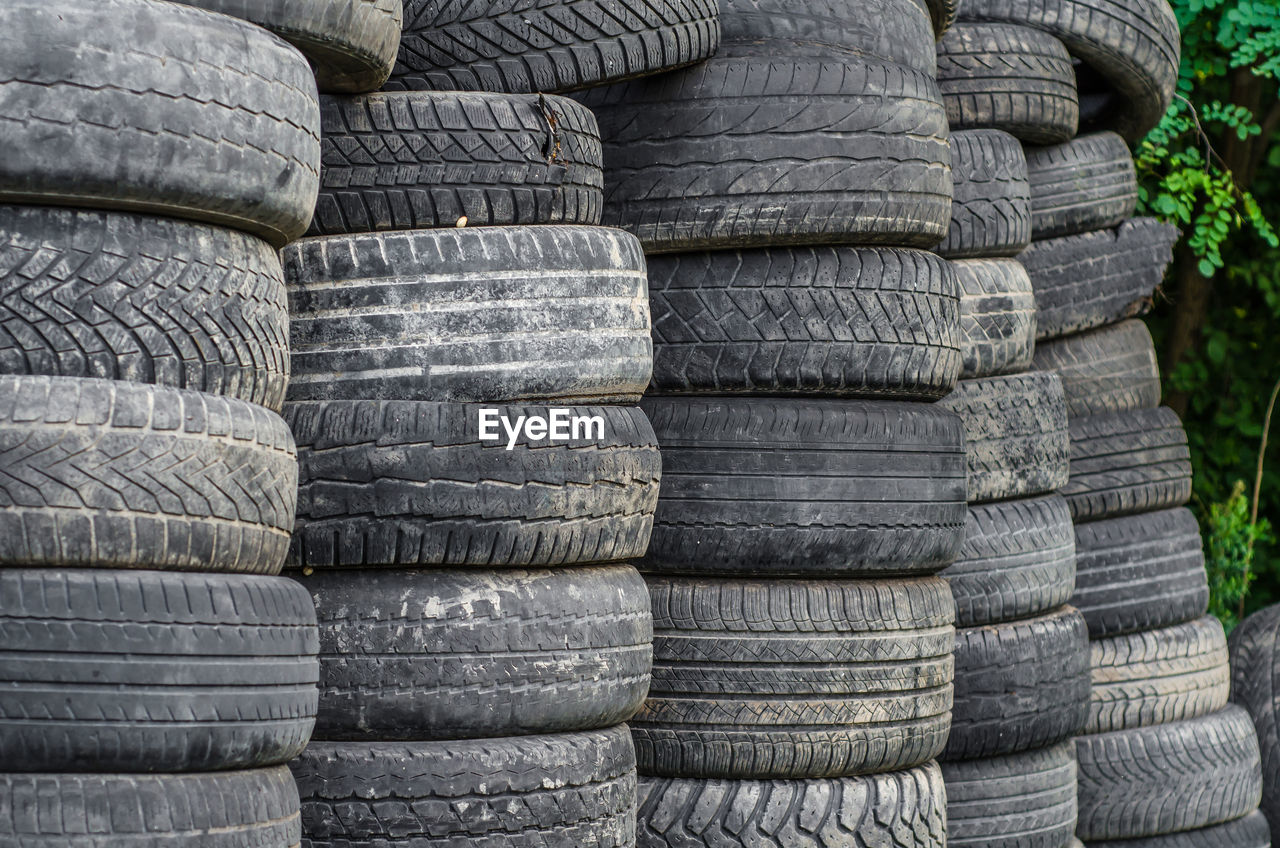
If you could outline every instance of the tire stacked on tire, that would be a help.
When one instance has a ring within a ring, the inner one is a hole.
[[[284,763],[304,748],[315,720],[318,640],[314,608],[304,589],[280,575],[293,528],[298,470],[294,443],[280,414],[289,373],[284,280],[276,248],[304,232],[319,185],[319,113],[312,69],[296,49],[250,23],[177,4],[118,0],[89,3],[16,0],[0,8],[0,141],[6,152],[0,167],[0,633],[0,843],[25,846],[292,848],[301,837],[297,788]]]
[[[1280,633],[1280,607],[1273,605],[1248,616],[1231,634],[1229,641],[1231,672],[1231,700],[1249,711],[1257,733],[1262,765],[1262,797],[1260,811],[1243,820],[1236,826],[1243,831],[1246,825],[1260,836],[1251,840],[1239,839],[1241,845],[1265,845],[1268,824],[1273,832],[1280,827],[1280,742],[1277,737],[1277,722],[1280,701],[1277,697],[1277,637]]]

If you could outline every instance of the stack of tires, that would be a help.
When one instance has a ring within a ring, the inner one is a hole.
[[[27,846],[249,846],[288,848],[300,842],[299,797],[285,762],[304,749],[317,713],[318,639],[312,600],[298,583],[280,576],[294,522],[298,468],[293,440],[280,415],[289,375],[285,289],[277,248],[304,232],[316,197],[320,154],[316,81],[304,55],[260,27],[204,9],[153,0],[13,0],[0,7],[0,329],[0,782],[0,844]]]
[[[1231,674],[1231,701],[1245,708],[1252,717],[1258,738],[1262,764],[1262,799],[1259,813],[1247,817],[1231,831],[1223,829],[1223,833],[1239,833],[1239,838],[1231,844],[1252,845],[1267,845],[1268,825],[1271,832],[1280,831],[1280,735],[1276,732],[1280,725],[1280,687],[1277,683],[1280,664],[1280,605],[1272,605],[1249,616],[1236,627],[1229,639]],[[1224,838],[1218,844],[1227,844]]]
[[[949,136],[934,74],[932,11],[944,22],[949,11],[909,0],[791,4],[769,0],[731,0],[722,4],[722,43],[715,59],[680,72],[588,91],[577,98],[597,113],[605,146],[605,220],[638,234],[648,257],[655,357],[653,382],[643,403],[662,447],[663,473],[651,545],[641,564],[652,600],[655,664],[648,699],[631,723],[640,772],[638,846],[944,846],[946,801],[936,757],[946,744],[952,698],[953,603],[947,583],[934,575],[957,556],[963,531],[965,470],[962,427],[958,417],[931,402],[951,392],[960,371],[959,300],[953,271],[932,249],[946,233],[951,193]]]

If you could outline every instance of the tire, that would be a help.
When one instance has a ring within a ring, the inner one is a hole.
[[[1232,633],[1229,642],[1231,672],[1231,700],[1246,709],[1252,718],[1260,745],[1263,781],[1262,811],[1270,821],[1280,824],[1280,743],[1278,739],[1277,712],[1280,706],[1276,656],[1277,637],[1280,632],[1280,607],[1270,606],[1247,617]]]
[[[830,581],[724,580],[650,577],[654,619],[654,668],[648,699],[631,724],[639,770],[646,775],[697,778],[827,778],[898,770],[923,764],[943,751],[950,722],[954,606],[946,582],[936,578],[884,581]]]
[[[597,114],[604,143],[606,189],[603,222],[636,233],[649,253],[834,243],[932,248],[946,235],[952,196],[948,131],[935,79],[897,65],[847,58],[840,60],[778,56],[775,45],[732,45],[709,62],[678,74],[587,91],[578,98]]]
[[[224,228],[135,214],[0,205],[0,373],[118,379],[190,389],[239,398],[280,412],[289,375],[287,307],[283,274],[277,253],[263,240]]]
[[[1084,726],[1089,710],[1089,651],[1086,625],[1078,612],[1068,606],[1040,617],[1015,622],[956,630],[955,703],[952,714],[952,731],[943,757],[949,761],[1000,756],[1052,745],[1078,733]]]
[[[831,248],[703,252],[652,257],[648,263],[650,308],[653,316],[654,374],[650,389],[657,393],[698,392],[859,396],[935,400],[953,389],[961,366],[956,277],[947,262],[920,250]]]
[[[0,376],[0,565],[9,566],[128,568],[277,574],[283,565],[295,517],[297,466],[294,442],[280,416],[242,401],[164,387],[72,377]]]
[[[375,91],[386,82],[395,61],[401,35],[403,6],[400,0],[330,0],[298,2],[290,0],[176,0],[187,4],[246,19],[275,33],[298,48],[309,60],[315,72],[320,92],[357,93]]]
[[[653,397],[642,402],[662,447],[663,474],[651,545],[638,567],[648,573],[705,575],[862,577],[936,572],[953,560],[960,549],[965,518],[963,432],[959,418],[933,405],[880,401],[667,398]]]
[[[946,844],[946,803],[942,775],[935,763],[908,770],[871,776],[816,780],[743,781],[666,778],[642,778],[639,783],[637,848],[667,848],[671,846],[730,848],[814,848],[863,844],[886,848],[943,848]]]
[[[320,624],[320,717],[314,738],[378,742],[474,738],[568,732],[612,726],[628,719],[644,701],[652,655],[652,627],[645,581],[629,566],[528,571],[322,571],[301,579],[312,595]]]
[[[1070,602],[1084,613],[1093,639],[1172,626],[1198,618],[1207,612],[1209,594],[1199,526],[1191,512],[1183,507],[1085,523],[1076,526],[1076,590]]]
[[[67,772],[179,772],[250,768],[284,763],[305,748],[316,716],[317,644],[315,613],[304,589],[290,579],[252,575],[175,574],[145,571],[0,569],[0,629],[7,635],[0,656],[0,754],[8,771]]]
[[[1007,259],[970,259],[951,262],[960,286],[960,321],[962,341],[962,360],[961,379],[972,379],[1030,370],[1034,349],[1036,305],[1030,279],[1018,261]]]
[[[314,208],[319,174],[319,113],[311,68],[296,50],[249,23],[203,10],[141,0],[106,0],[88,5],[72,0],[12,0],[0,12],[5,49],[0,49],[0,77],[8,81],[0,119],[0,202],[131,210],[209,222],[259,235],[277,247],[303,234]]]
[[[1076,134],[1080,112],[1071,58],[1062,43],[1052,36],[1038,30],[1013,24],[985,23],[959,23],[938,44],[938,80],[952,131],[987,128],[1004,131],[1029,144],[1052,144],[1067,141]]]
[[[1089,722],[1085,733],[1103,733],[1197,718],[1218,711],[1227,705],[1230,680],[1227,642],[1221,622],[1210,615],[1191,622],[1157,630],[1096,640],[1091,643],[1092,690]]]
[[[1037,305],[1037,340],[1046,340],[1102,326],[1145,314],[1152,306],[1152,294],[1159,285],[1172,258],[1172,248],[1178,237],[1178,228],[1147,218],[1133,218],[1116,228],[1036,242],[1018,256],[1031,278]]]
[[[427,90],[475,90],[518,93],[563,92],[673,69],[707,59],[716,52],[720,36],[716,0],[644,0],[638,4],[617,0],[591,0],[587,3],[560,0],[535,4],[474,4],[460,0],[406,0],[399,56],[387,88]]]
[[[1076,766],[1074,745],[1069,741],[1052,747],[1008,756],[942,764],[942,771],[947,793],[948,833],[949,848],[1069,848],[1076,824]]]
[[[572,845],[587,848],[626,848],[634,843],[635,761],[631,741],[625,725],[601,731],[446,742],[314,742],[291,765],[301,797],[302,820],[311,848],[390,845],[395,842],[428,848],[469,845],[504,848],[538,845]]]
[[[527,431],[516,438],[480,439],[480,407],[407,401],[329,401],[286,405],[286,417],[300,444],[299,516],[289,564],[305,569],[375,566],[407,567],[440,566],[487,568],[561,566],[639,558],[646,550],[658,497],[661,462],[655,435],[643,413],[634,407],[573,407],[571,415],[601,420],[551,444],[529,438]],[[548,407],[487,407],[515,422],[520,415],[552,415]]]
[[[441,92],[394,92],[346,97],[321,97],[322,153],[321,183],[314,217],[307,235],[330,235],[376,231],[533,224],[599,225],[602,201],[601,145],[594,116],[574,101],[555,96]]]
[[[1247,712],[1236,705],[1197,719],[1077,738],[1079,819],[1076,834],[1091,846],[1095,840],[1144,838],[1219,824],[1241,818],[1257,808],[1262,788],[1257,738]]]
[[[503,403],[530,400],[583,404],[598,402],[635,403],[651,379],[652,354],[644,259],[636,239],[622,232],[586,227],[522,227],[374,234],[309,239],[289,247],[283,254],[291,311],[292,371],[289,400],[367,399]]]
[[[1036,347],[1034,365],[1037,369],[1056,372],[1062,380],[1066,398],[1068,416],[1072,418],[1158,407],[1161,399],[1161,385],[1158,361],[1150,332],[1141,320],[1127,320],[1118,324],[1041,344]]]
[[[964,17],[969,20],[1014,23],[1041,29],[1061,40],[1070,52],[1103,78],[1116,95],[1109,107],[1081,130],[1111,129],[1134,143],[1159,122],[1173,99],[1180,58],[1180,38],[1177,20],[1166,0],[971,0],[965,0]]]
[[[1102,132],[1082,136],[1058,145],[1030,149],[1026,156],[1030,186],[1032,214],[1031,234],[1036,240],[1054,238],[1117,226],[1132,216],[1136,207],[1138,193],[1135,167],[1127,142],[1116,133]]]
[[[1054,493],[1044,496],[970,506],[966,523],[964,545],[956,562],[941,572],[950,585],[956,605],[956,626],[973,627],[1022,619],[1040,615],[1065,604],[1071,596],[1075,578],[1075,548],[1069,511],[1064,500]]]
[[[1165,406],[1152,410],[1137,410],[1072,419],[1070,423],[1071,441],[1071,478],[1062,491],[1077,523],[1178,507],[1188,503],[1191,493],[1191,468],[1186,434],[1176,414]]]
[[[1145,839],[1114,841],[1091,841],[1087,848],[1271,848],[1270,829],[1266,818],[1260,812],[1253,812],[1243,818],[1220,825]]]
[[[1032,233],[1030,195],[1026,172],[1026,159],[1018,140],[1001,130],[981,130],[953,131],[951,140],[954,198],[948,235],[936,249],[941,256],[958,259],[976,257],[1015,256],[1030,243]]]
[[[1068,480],[1069,446],[1066,409],[1061,383],[1056,374],[1045,372],[1031,372],[1026,374],[960,381],[955,391],[939,402],[939,406],[960,415],[965,427],[968,501],[974,503],[1032,496],[1060,489]]]

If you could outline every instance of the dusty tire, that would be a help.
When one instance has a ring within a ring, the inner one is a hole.
[[[1246,709],[1252,717],[1260,745],[1263,781],[1262,811],[1270,821],[1280,825],[1280,742],[1278,738],[1278,711],[1280,707],[1280,687],[1278,683],[1276,655],[1277,640],[1280,635],[1280,606],[1271,606],[1249,616],[1232,632],[1229,642],[1231,669],[1231,700]]]
[[[1073,742],[1067,742],[1051,747],[1013,755],[941,764],[947,794],[948,848],[1069,848],[1076,826],[1076,762]]]
[[[261,239],[219,227],[143,215],[0,205],[0,373],[103,378],[164,385],[239,398],[280,412],[289,374],[287,308],[283,275],[277,253]]]
[[[70,0],[15,0],[0,9],[0,78],[7,80],[0,119],[0,202],[132,210],[210,222],[262,236],[277,248],[304,233],[315,204],[319,166],[319,113],[311,68],[296,50],[250,23],[195,8],[137,0],[106,0],[88,5]]]
[[[834,247],[706,252],[657,256],[648,259],[650,311],[653,317],[654,373],[651,390],[657,393],[690,392],[880,396],[933,401],[953,389],[960,367],[956,278],[948,263],[925,251]]]
[[[335,236],[303,240],[283,252],[291,315],[292,367],[289,400],[366,399],[475,402],[556,401],[564,403],[635,402],[648,385],[653,367],[644,258],[636,239],[619,231],[584,227],[520,227]]]
[[[771,576],[876,576],[937,571],[954,559],[960,547],[965,517],[963,432],[959,418],[935,406],[902,402],[764,399],[713,399],[652,397],[643,402],[662,448],[663,474],[651,545],[639,565],[642,571],[671,574]]]
[[[585,426],[552,443],[527,436],[480,439],[479,406],[406,401],[334,401],[287,404],[286,417],[299,443],[299,516],[289,565],[306,569],[370,566],[416,567],[431,566],[513,567],[561,566],[641,557],[646,549],[658,496],[661,461],[654,433],[643,413],[634,407],[572,407],[571,414],[601,419],[601,428]],[[491,407],[514,422],[519,415],[552,415],[548,407]]]
[[[967,497],[970,503],[1025,497],[1057,490],[1067,482],[1069,447],[1066,410],[1060,379],[1053,373],[1031,372],[1024,374],[959,381],[955,392],[940,401],[940,406],[959,415],[963,421],[966,435]]]
[[[947,233],[952,192],[945,112],[933,76],[896,65],[845,57],[841,60],[780,56],[764,45],[733,45],[703,65],[672,75],[587,91],[578,98],[596,113],[606,154],[604,223],[636,233],[648,253],[812,244],[881,244],[932,249]]]
[[[1030,192],[1022,147],[1014,137],[998,130],[953,131],[951,136],[952,166],[954,193],[951,219],[947,237],[935,248],[938,254],[950,258],[1015,256],[1029,244],[1032,236]]]
[[[294,522],[298,467],[293,439],[280,416],[244,401],[164,387],[72,377],[0,376],[0,563],[6,566],[98,567],[240,572],[275,574],[282,568]]]
[[[964,543],[957,561],[940,573],[947,579],[956,602],[956,627],[970,627],[1011,621],[1039,615],[1066,603],[1071,596],[1075,580],[1075,547],[1069,510],[1060,495],[1053,495],[976,505],[969,508]]]
[[[947,584],[940,579],[845,581],[712,580],[649,577],[654,617],[654,668],[648,699],[631,723],[640,772],[656,776],[741,779],[838,777],[898,770],[922,764],[942,752],[950,722],[954,607]]]
[[[1155,348],[1149,331],[1142,321],[1128,320],[1108,327],[1039,344],[1035,349],[1034,368],[1055,372],[1062,379],[1069,418],[1155,408],[1161,400],[1161,381]]]
[[[1070,423],[1071,441],[1070,481],[1062,489],[1077,523],[1172,508],[1186,504],[1191,496],[1191,468],[1186,434],[1176,414],[1166,407],[1150,410],[1137,410],[1072,419]]]
[[[1115,133],[1101,132],[1082,136],[1058,145],[1029,149],[1027,155],[1032,213],[1032,237],[1039,240],[1116,227],[1132,216],[1136,208],[1138,189],[1134,163],[1127,143]]]
[[[385,846],[396,842],[429,848],[475,845],[509,848],[537,845],[572,845],[587,848],[631,848],[635,835],[634,809],[636,786],[634,751],[625,725],[601,731],[439,742],[314,742],[290,765],[298,784],[303,825],[311,848],[346,848],[350,846]]]
[[[638,4],[614,0],[591,0],[587,3],[559,0],[533,5],[475,5],[464,0],[405,0],[403,32],[398,59],[387,88],[535,93],[568,91],[668,70],[709,58],[717,50],[719,35],[716,0],[644,0]]]
[[[1013,24],[963,22],[953,27],[938,45],[938,80],[952,131],[985,128],[1002,130],[1029,144],[1052,144],[1066,141],[1075,135],[1080,115],[1075,76],[1067,49],[1056,38],[1039,30]]]
[[[1018,261],[1007,259],[970,259],[951,262],[961,290],[960,319],[962,342],[962,379],[980,378],[1024,371],[1031,368],[1036,330],[1036,305],[1029,276]]]
[[[312,595],[320,625],[320,716],[314,738],[371,741],[458,739],[569,732],[611,726],[626,720],[640,707],[648,687],[652,633],[649,600],[642,577],[629,566],[528,571],[330,571],[299,578]]]
[[[1161,836],[1142,839],[1111,841],[1089,841],[1087,848],[1271,848],[1272,843],[1269,824],[1261,812],[1254,812],[1242,818],[1220,825]]]

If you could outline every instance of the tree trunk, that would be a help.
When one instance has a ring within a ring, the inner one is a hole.
[[[1185,240],[1179,242],[1175,254],[1175,270],[1172,300],[1173,311],[1167,333],[1163,363],[1165,385],[1168,385],[1168,376],[1183,359],[1189,357],[1198,347],[1212,288],[1212,283],[1198,271],[1196,258]],[[1163,401],[1181,417],[1185,415],[1188,399],[1187,392],[1170,390]]]

